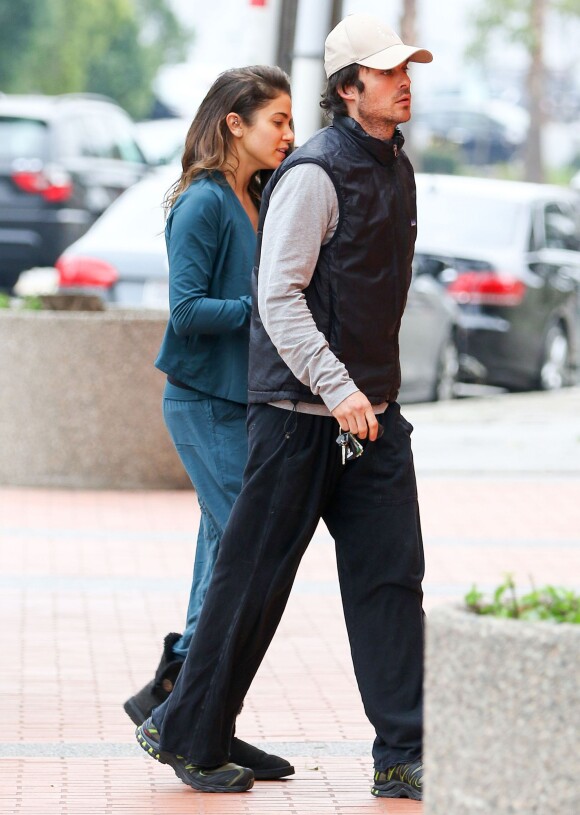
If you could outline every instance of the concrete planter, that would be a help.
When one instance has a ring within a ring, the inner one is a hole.
[[[578,815],[580,810],[580,625],[540,623],[482,617],[459,608],[439,607],[429,614],[427,633],[425,695],[425,782],[424,815]]]
[[[94,488],[183,488],[190,485],[162,421],[161,404],[164,377],[153,365],[164,331],[166,314],[143,311],[33,311],[0,310],[0,346],[2,353],[0,372],[0,485]]]

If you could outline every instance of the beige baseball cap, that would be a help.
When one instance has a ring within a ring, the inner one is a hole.
[[[404,44],[398,35],[389,27],[373,16],[361,13],[347,15],[330,33],[325,41],[325,69],[327,77],[347,66],[355,63],[371,68],[386,70],[393,68],[408,60],[416,62],[427,63],[432,61],[433,55],[428,50]]]

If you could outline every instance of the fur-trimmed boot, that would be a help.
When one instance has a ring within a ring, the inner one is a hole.
[[[140,725],[151,716],[152,710],[166,700],[172,690],[183,663],[182,659],[176,658],[173,652],[173,646],[181,638],[181,634],[175,633],[169,633],[164,639],[163,653],[154,678],[136,694],[127,700],[123,706],[126,713],[136,725]]]

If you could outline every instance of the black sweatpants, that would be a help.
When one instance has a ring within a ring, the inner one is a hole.
[[[410,440],[411,426],[401,415],[399,405],[393,402],[380,418],[385,434],[374,443],[366,442],[363,456],[342,465],[340,447],[334,442],[340,430],[335,419],[288,411],[267,405],[248,406],[249,456],[242,487],[221,542],[217,561],[193,640],[172,694],[152,715],[161,735],[161,749],[185,756],[197,765],[210,766],[226,763],[235,719],[282,616],[301,559],[322,517],[335,541],[340,588],[355,672],[365,711],[377,734],[372,752],[376,770],[421,756],[423,640],[422,583],[424,562],[415,477]]]

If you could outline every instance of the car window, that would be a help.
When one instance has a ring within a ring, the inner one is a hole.
[[[528,247],[528,251],[533,252],[541,249],[544,245],[544,223],[543,214],[538,212],[538,207],[534,211],[534,212],[529,235]]]
[[[114,138],[103,119],[99,113],[86,111],[79,119],[80,154],[85,157],[98,158],[114,158]]]
[[[521,232],[520,228],[523,209],[521,202],[517,202],[471,195],[463,195],[459,192],[449,192],[441,193],[435,188],[417,189],[418,226],[421,245],[439,245],[441,237],[452,230],[454,239],[467,248],[475,246],[484,246],[497,249],[513,245],[514,235]]]
[[[0,117],[0,160],[7,161],[23,158],[36,158],[45,159],[47,151],[47,127],[45,122],[26,118]]]
[[[73,158],[81,155],[85,155],[85,134],[81,117],[72,115],[58,118],[54,125],[55,134],[58,145],[58,150],[60,155],[67,158]]]
[[[139,147],[136,142],[134,134],[134,128],[132,122],[116,111],[111,111],[111,115],[107,117],[107,126],[110,127],[110,131],[114,142],[114,153],[115,157],[128,162],[144,163],[145,159]]]
[[[565,203],[551,203],[545,206],[545,226],[546,246],[549,248],[566,249],[576,251],[580,251],[580,221],[578,213],[571,208],[567,207]]]
[[[84,113],[80,122],[80,154],[92,158],[114,159],[129,162],[144,163],[144,158],[133,136],[132,122],[113,109],[108,110],[88,111]]]

